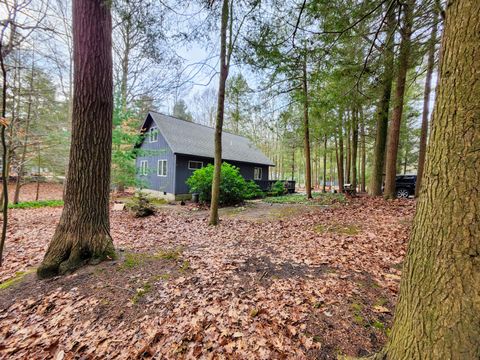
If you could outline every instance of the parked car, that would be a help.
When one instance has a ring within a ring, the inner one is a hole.
[[[396,197],[399,198],[408,198],[409,196],[413,196],[415,193],[415,189],[417,177],[417,175],[397,175],[396,178]]]

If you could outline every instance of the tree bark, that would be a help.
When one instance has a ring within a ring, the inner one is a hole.
[[[326,193],[326,181],[327,171],[326,167],[327,163],[327,136],[325,133],[324,138],[324,147],[323,166],[323,183],[322,192]]]
[[[418,197],[420,193],[424,168],[426,150],[428,133],[428,124],[430,109],[430,104],[431,82],[435,64],[435,49],[437,38],[438,9],[435,7],[434,9],[433,26],[429,45],[426,76],[424,94],[424,100],[422,116],[422,120],[420,140],[418,165],[417,170],[417,178],[415,190],[415,197]]]
[[[209,225],[218,225],[218,211],[220,190],[222,155],[222,134],[224,117],[225,95],[226,82],[228,75],[227,48],[227,30],[229,19],[229,7],[228,0],[223,0],[222,8],[221,21],[220,46],[220,73],[216,121],[215,130],[215,141],[214,168],[214,173],[212,185],[212,192]]]
[[[338,129],[338,147],[339,147],[337,163],[338,173],[338,180],[339,192],[343,194],[344,188],[344,159],[343,138],[343,127],[342,120],[343,116],[342,112],[339,113],[339,117],[340,123]]]
[[[7,72],[5,64],[4,51],[1,40],[0,42],[0,66],[2,73],[2,99],[0,133],[2,152],[2,229],[0,241],[0,266],[2,265],[3,259],[3,251],[6,237],[8,218],[8,174],[7,170],[8,166],[7,162],[8,158],[7,154],[6,131],[7,124],[6,115],[7,82]]]
[[[406,85],[407,72],[410,64],[411,44],[411,38],[415,0],[408,0],[401,5],[404,7],[403,11],[404,13],[403,26],[401,30],[402,37],[400,46],[399,55],[398,75],[397,75],[394,107],[393,111],[391,124],[388,136],[388,144],[386,164],[386,172],[384,196],[387,198],[395,198],[396,194],[396,176],[398,149],[400,132],[400,127],[404,105],[404,97]]]
[[[357,188],[357,165],[358,143],[358,110],[354,109],[352,112],[352,136],[351,151],[352,183],[352,187],[355,193]]]
[[[312,199],[311,178],[310,140],[309,129],[309,111],[308,90],[307,77],[306,58],[303,63],[303,80],[304,112],[304,140],[305,162],[305,183],[306,195],[307,199]]]
[[[351,127],[350,120],[351,120],[347,115],[346,130],[346,138],[347,142],[346,147],[347,147],[346,162],[346,169],[345,180],[347,184],[351,184]]]
[[[472,360],[480,358],[480,221],[478,180],[480,176],[480,60],[480,2],[476,0],[458,0],[449,2],[446,12],[439,76],[431,136],[427,151],[423,190],[420,195],[411,238],[403,270],[398,303],[396,309],[391,339],[381,356],[387,359],[453,359]]]
[[[14,195],[13,204],[18,204],[19,200],[20,193],[24,172],[26,156],[29,134],[29,128],[31,116],[32,97],[34,89],[34,65],[35,63],[33,59],[32,61],[31,76],[29,89],[27,111],[27,116],[25,122],[25,134],[23,142],[21,158],[18,171]]]
[[[377,107],[376,120],[376,133],[373,159],[369,189],[370,196],[378,196],[382,195],[382,184],[385,161],[385,152],[387,140],[388,126],[388,122],[391,96],[393,79],[393,74],[392,70],[394,66],[394,37],[396,21],[395,16],[395,8],[393,4],[387,8],[386,31],[387,42],[385,46],[383,57],[383,66],[382,95]]]
[[[362,110],[361,117],[360,139],[361,147],[361,183],[360,190],[363,194],[366,190],[366,143],[365,124],[365,120],[364,115]]]
[[[114,255],[113,243],[109,231],[109,198],[112,133],[113,94],[112,67],[112,28],[110,7],[107,2],[95,0],[74,0],[73,5],[74,71],[74,88],[71,149],[65,196],[65,204],[60,220],[41,266],[37,270],[38,277],[47,277],[71,271],[91,260],[98,261]]]

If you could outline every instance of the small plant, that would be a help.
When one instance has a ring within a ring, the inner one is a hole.
[[[134,197],[129,200],[125,205],[128,210],[136,217],[146,217],[155,214],[155,207],[150,201],[150,200],[141,193],[139,193]]]
[[[244,199],[248,200],[253,199],[262,198],[266,195],[265,194],[257,184],[252,180],[246,182],[246,185],[244,193]]]
[[[288,192],[285,182],[281,181],[276,181],[272,186],[269,192],[267,193],[271,196],[279,196],[284,195]]]
[[[185,272],[189,270],[190,268],[190,262],[189,260],[185,260],[180,267],[180,270],[183,272]]]
[[[135,295],[133,296],[131,300],[133,304],[135,304],[149,292],[151,291],[152,285],[148,282],[147,282],[142,286],[144,287],[137,288],[136,291]]]

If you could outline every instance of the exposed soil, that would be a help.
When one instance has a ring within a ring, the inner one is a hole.
[[[412,200],[385,201],[381,199],[356,198],[347,204],[326,208],[302,206],[285,216],[272,215],[279,207],[253,204],[229,214],[225,212],[219,227],[207,226],[208,210],[193,210],[177,205],[164,206],[155,216],[137,219],[126,212],[111,211],[112,235],[119,253],[117,260],[86,267],[69,276],[39,281],[32,272],[0,292],[0,355],[10,359],[39,358],[97,359],[104,358],[247,358],[251,359],[290,358],[335,359],[338,354],[357,356],[370,354],[380,349],[386,338],[396,300],[401,264],[404,256],[415,204]],[[60,207],[26,210],[12,210],[4,269],[0,270],[1,279],[11,278],[16,272],[38,266],[61,212]]]

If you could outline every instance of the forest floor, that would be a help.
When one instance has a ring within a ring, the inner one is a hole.
[[[254,202],[242,207],[222,209],[220,226],[212,227],[207,224],[208,211],[191,206],[165,205],[153,216],[139,219],[124,211],[111,211],[111,231],[119,256],[116,260],[85,267],[72,275],[37,281],[34,270],[41,260],[61,213],[61,208],[15,209],[11,211],[4,265],[0,270],[0,335],[0,357],[12,359],[35,358],[71,359],[76,358],[220,358],[254,359],[287,358],[335,359],[338,354],[361,356],[375,352],[384,344],[391,324],[400,276],[415,206],[414,200],[387,201],[363,197],[330,206],[289,205]]]

